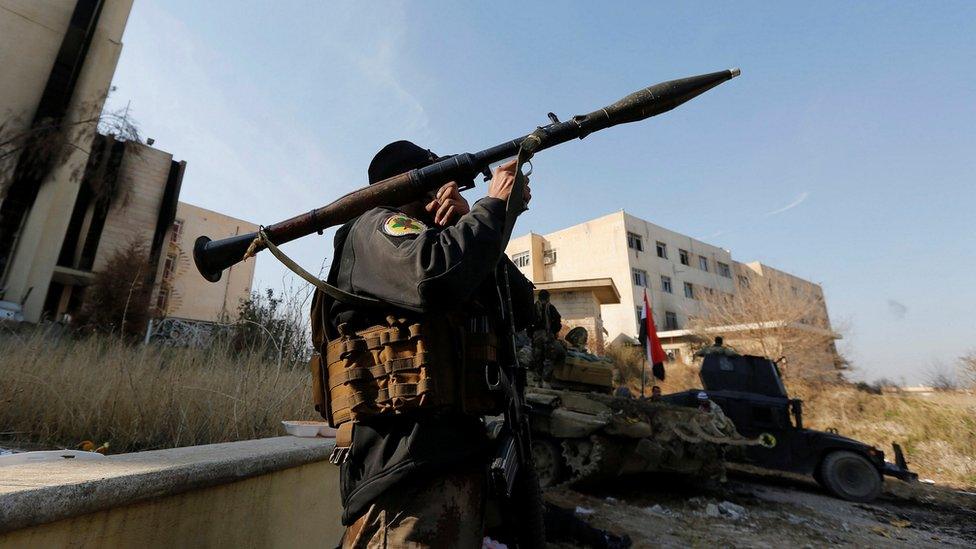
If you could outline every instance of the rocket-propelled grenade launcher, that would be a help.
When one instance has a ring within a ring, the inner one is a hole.
[[[451,181],[465,182],[486,171],[491,164],[516,156],[526,135],[475,153],[462,153],[438,161],[428,166],[410,171],[349,193],[328,205],[263,228],[267,238],[277,245],[344,223],[375,207],[384,206],[396,207],[422,198],[428,193]],[[633,93],[607,107],[561,122],[550,112],[551,123],[538,129],[533,135],[541,136],[541,142],[534,148],[535,152],[620,124],[639,121],[666,112],[740,74],[739,68],[660,83]],[[255,244],[256,232],[214,241],[204,235],[197,239],[194,249],[194,261],[201,274],[212,282],[218,281],[223,270],[245,259],[249,249],[253,253],[264,248],[260,243]],[[474,187],[473,183],[462,185],[462,190]]]

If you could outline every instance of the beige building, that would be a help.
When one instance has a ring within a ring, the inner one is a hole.
[[[221,321],[232,321],[236,318],[240,302],[249,296],[252,286],[255,264],[254,258],[234,265],[222,273],[221,279],[216,283],[209,282],[200,275],[193,263],[192,252],[196,239],[206,235],[223,237],[258,231],[258,225],[183,202],[179,202],[162,269],[161,284],[156,303],[161,315],[166,317],[210,322]]]
[[[83,178],[70,215],[65,212],[59,213],[69,221],[61,239],[39,243],[35,252],[42,252],[49,248],[59,250],[40,315],[29,308],[25,309],[27,320],[34,321],[40,318],[58,319],[66,313],[73,314],[81,306],[85,287],[92,281],[95,272],[103,270],[112,257],[136,243],[146,255],[145,261],[155,268],[155,272],[147,272],[147,278],[154,282],[159,280],[161,259],[170,234],[186,163],[174,161],[171,154],[137,142],[116,140],[111,136],[97,135],[93,143],[93,153]],[[38,291],[44,280],[36,279],[34,291]],[[116,189],[109,195],[107,189]]]
[[[819,296],[820,309],[810,321],[810,326],[830,332],[830,324],[821,286],[759,263],[738,263],[729,251],[643,220],[622,211],[614,213],[544,235],[530,233],[511,240],[506,251],[522,272],[540,288],[584,280],[609,279],[619,295],[619,302],[601,302],[597,314],[589,323],[602,326],[608,341],[624,338],[631,340],[637,336],[645,291],[652,306],[655,323],[665,349],[673,356],[687,358],[693,341],[688,322],[702,313],[702,296],[735,294],[743,283],[789,285],[794,291]]]
[[[591,352],[602,354],[608,341],[606,337],[608,333],[602,321],[601,308],[605,305],[620,304],[620,295],[612,279],[608,278],[593,279],[535,282],[536,291],[546,290],[550,292],[550,300],[560,313],[562,320],[561,336],[574,327],[584,327],[589,335],[587,346]]]
[[[133,0],[0,0],[0,114],[6,143],[10,146],[12,136],[28,136],[45,144],[58,128],[66,138],[63,160],[50,162],[50,156],[25,154],[39,149],[28,146],[18,150],[16,144],[25,140],[15,140],[0,168],[3,190],[0,200],[0,291],[4,300],[22,303],[27,320],[38,321],[49,304],[57,305],[65,293],[52,286],[64,239],[82,186],[82,177],[95,143],[97,118],[109,88],[121,50],[121,39]]]
[[[139,142],[124,126],[99,135],[98,122],[107,120],[102,110],[121,50],[121,40],[133,0],[0,0],[0,147],[0,300],[22,305],[24,320],[60,319],[77,311],[83,302],[84,289],[115,254],[137,243],[147,256],[147,280],[153,284],[153,303],[163,306],[157,312],[186,319],[210,321],[233,317],[240,299],[249,294],[255,262],[234,266],[217,285],[205,281],[190,265],[194,238],[202,234],[233,234],[241,229],[254,230],[254,225],[178,201],[186,165],[171,154]]]

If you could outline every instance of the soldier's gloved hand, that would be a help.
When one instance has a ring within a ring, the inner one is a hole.
[[[515,180],[516,160],[512,159],[496,168],[489,186],[488,193],[488,197],[498,198],[506,201],[511,193]],[[527,181],[524,189],[525,193],[524,203],[527,205],[531,198],[531,192]]]
[[[434,222],[440,226],[446,226],[452,224],[461,216],[467,214],[470,210],[469,204],[466,200],[460,193],[457,182],[449,182],[440,188],[433,199],[425,207],[426,211],[433,214]]]

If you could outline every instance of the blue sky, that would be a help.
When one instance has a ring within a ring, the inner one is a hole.
[[[739,66],[742,76],[663,116],[601,133],[541,154],[535,163],[532,209],[521,219],[519,232],[548,232],[620,209],[731,250],[737,261],[756,260],[823,284],[832,318],[849,329],[842,346],[865,378],[890,377],[919,383],[934,360],[948,364],[976,343],[976,215],[976,3],[713,3],[434,2],[213,2],[136,0],[115,79],[114,105],[128,103],[144,134],[188,164],[182,199],[255,222],[270,223],[321,205],[366,182],[365,169],[374,152],[388,141],[407,137],[442,154],[476,150],[530,131],[551,110],[563,117],[589,111],[655,82]],[[331,255],[331,238],[310,237],[284,247],[302,263],[314,269]],[[257,284],[278,288],[290,276],[269,257],[261,257],[257,269]]]

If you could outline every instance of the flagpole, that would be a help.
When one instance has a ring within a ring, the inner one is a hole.
[[[646,371],[647,356],[646,352],[642,352],[643,358],[642,358],[641,381],[642,381],[641,388],[641,397],[645,396]]]

